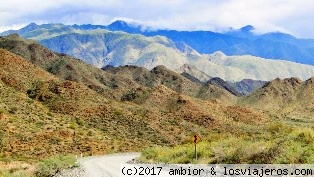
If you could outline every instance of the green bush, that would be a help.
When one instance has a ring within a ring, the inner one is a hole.
[[[93,133],[90,129],[87,134],[87,136],[93,136]]]
[[[0,115],[5,113],[5,110],[4,109],[0,109]]]
[[[30,99],[29,99],[26,101],[30,104],[33,104],[34,102],[34,100]]]
[[[69,128],[72,129],[76,129],[77,127],[77,123],[75,122],[70,122],[69,124]]]
[[[84,121],[80,118],[78,118],[77,117],[76,122],[79,126],[83,126],[84,125]]]
[[[18,108],[14,106],[15,107],[11,107],[8,112],[12,114],[15,114],[18,109]]]
[[[37,165],[37,167],[35,171],[35,175],[38,177],[50,177],[55,175],[61,171],[62,169],[66,169],[77,166],[76,165],[75,163],[76,161],[74,155],[69,155],[65,156],[54,156],[47,159],[41,160]]]

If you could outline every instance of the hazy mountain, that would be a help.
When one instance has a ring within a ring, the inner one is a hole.
[[[186,72],[181,73],[182,76],[195,83],[199,85],[205,84],[205,83],[201,81],[192,75],[191,75],[188,73]]]
[[[60,24],[49,24],[45,25],[39,25],[35,28],[29,27],[24,28],[35,29],[24,35],[32,36],[31,38],[36,40],[50,49],[57,52],[67,54],[83,60],[98,67],[103,67],[107,65],[117,66],[134,65],[144,67],[150,70],[159,65],[163,65],[167,68],[181,73],[184,72],[188,73],[201,81],[207,81],[211,77],[218,77],[224,80],[236,82],[244,79],[261,80],[268,81],[277,78],[298,77],[302,79],[306,79],[314,75],[314,71],[312,66],[305,65],[279,60],[269,60],[248,55],[240,56],[228,56],[221,52],[216,52],[209,55],[199,53],[185,43],[179,42],[175,42],[166,37],[161,36],[147,37],[137,34],[131,34],[123,32],[112,32],[104,29],[88,30],[75,29],[74,27]],[[127,24],[119,22],[122,26]],[[249,28],[245,30],[250,32]]]
[[[177,43],[184,43],[193,48],[200,53],[210,54],[216,51],[221,51],[229,55],[252,55],[266,58],[287,60],[307,64],[314,64],[314,56],[311,49],[314,47],[314,39],[299,39],[291,35],[278,32],[274,32],[263,34],[254,34],[255,27],[248,25],[237,30],[233,29],[225,33],[218,33],[207,31],[187,31],[165,30],[155,30],[142,26],[139,24],[129,23],[119,20],[107,26],[97,26],[98,28],[107,29],[113,31],[123,31],[135,34],[142,34],[148,36],[154,36],[158,35],[165,36]]]
[[[211,76],[216,76],[228,81],[240,81],[244,79],[261,80],[266,81],[271,80],[277,78],[298,77],[302,79],[306,79],[311,77],[314,75],[313,70],[313,66],[309,65],[300,64],[287,61],[279,60],[273,60],[256,57],[247,55],[239,56],[227,56],[220,52],[217,52],[208,56],[208,61],[200,60],[194,60],[190,63],[195,66],[200,70]]]
[[[134,65],[143,66],[150,69],[158,65],[172,66],[172,68],[178,68],[186,62],[187,57],[183,55],[180,51],[175,48],[175,44],[171,41],[164,37],[159,36],[147,38],[141,35],[132,35],[122,32],[95,31],[91,32],[74,33],[62,35],[41,41],[39,42],[54,51],[67,54],[82,59],[86,62],[94,65],[100,67],[108,65],[118,66],[127,65]]]
[[[140,35],[131,35],[124,32],[110,32],[102,29],[98,30],[83,31],[55,23],[50,31],[35,25],[28,27],[33,30],[32,36],[40,36],[40,40],[49,43],[49,40],[59,41],[59,47],[63,49],[64,53],[57,53],[41,45],[34,40],[24,39],[15,34],[0,38],[0,146],[0,156],[9,159],[30,159],[32,163],[39,158],[62,154],[82,154],[89,155],[128,151],[139,151],[147,147],[158,145],[171,147],[185,143],[196,130],[209,139],[229,137],[226,131],[240,137],[245,146],[251,142],[248,141],[257,134],[265,133],[260,141],[247,149],[254,149],[266,141],[266,154],[284,150],[281,146],[275,150],[268,144],[269,134],[283,135],[276,130],[282,128],[281,123],[304,124],[313,121],[314,101],[314,78],[307,79],[313,74],[313,66],[305,65],[284,61],[271,60],[249,56],[228,56],[219,51],[209,55],[202,55],[185,44],[175,42],[163,36],[147,37]],[[106,57],[112,56],[111,60],[100,61],[105,63],[101,69],[65,54],[65,52],[72,51],[77,55],[83,49],[87,57],[99,43]],[[237,97],[232,94],[238,94],[225,79],[236,81],[242,78],[269,79],[277,76],[283,77],[294,76],[303,77],[305,81],[297,78],[277,79],[268,82],[261,87],[263,82],[246,80],[233,84],[248,92],[259,87],[256,91],[244,97]],[[301,138],[310,135],[306,129],[302,132],[305,127],[298,127],[298,129],[287,129],[287,131],[293,130],[285,144],[300,138],[306,146],[308,139]],[[231,137],[224,146],[228,147],[238,140]],[[53,28],[59,28],[63,33],[54,32]],[[209,81],[205,84],[199,78],[204,79],[208,77]],[[230,152],[242,152],[238,147]],[[264,151],[257,156],[265,157]],[[52,47],[59,48],[51,42]],[[223,78],[212,78],[219,75]],[[139,66],[129,66],[134,63]],[[146,68],[139,67],[146,64]],[[223,151],[218,149],[218,154]],[[251,156],[256,158],[256,153]],[[280,143],[280,139],[274,138]],[[164,62],[165,66],[159,64]]]
[[[231,86],[239,92],[244,95],[247,95],[251,93],[265,85],[266,82],[267,84],[267,81],[263,81],[247,79],[242,80],[237,82],[228,82],[230,86]]]
[[[204,71],[201,71],[194,66],[193,65],[185,64],[179,69],[179,72],[184,73],[186,73],[194,77],[203,82],[204,82],[208,81],[211,77],[203,72]]]
[[[287,42],[291,36],[287,35],[282,39],[278,41],[278,35],[282,35],[282,33],[278,33],[262,35],[254,35],[253,33],[247,32],[226,34],[210,32],[206,31],[193,31],[189,32],[185,31],[163,30],[156,31],[150,31],[141,33],[148,36],[161,35],[167,37],[175,42],[182,42],[190,46],[200,53],[210,54],[216,51],[221,51],[228,55],[249,55],[258,56],[264,58],[279,59],[291,61],[306,64],[314,64],[314,56],[311,52],[311,49],[314,45],[314,40],[295,39],[294,42]]]
[[[47,38],[47,36],[53,36],[57,34],[59,35],[65,33],[74,32],[78,30],[94,30],[101,29],[113,31],[123,31],[134,34],[142,34],[148,36],[154,36],[159,35],[164,36],[181,45],[186,45],[191,47],[200,53],[210,54],[217,51],[221,51],[228,55],[247,55],[245,54],[266,58],[287,60],[307,64],[314,64],[314,54],[313,50],[314,44],[314,39],[299,39],[291,35],[278,32],[274,32],[263,34],[254,34],[255,27],[248,25],[238,30],[234,29],[230,30],[225,33],[217,33],[209,31],[187,31],[165,30],[153,30],[150,28],[134,23],[129,23],[119,20],[106,26],[102,25],[71,25],[73,26],[58,24],[51,24],[37,25],[33,23],[19,30],[11,30],[1,33],[0,35],[6,35],[14,33],[17,33],[24,37],[40,40]],[[178,46],[178,49],[182,49],[184,48]]]
[[[225,89],[231,93],[236,96],[243,96],[243,94],[239,92],[234,88],[227,82],[221,79],[222,78],[215,77],[213,78],[211,78],[208,82],[207,80],[206,84],[209,84],[217,86],[221,88]]]
[[[228,55],[249,55],[258,56],[264,58],[279,59],[291,61],[306,64],[314,65],[314,56],[311,49],[314,47],[314,39],[298,39],[291,35],[278,32],[274,32],[263,34],[254,34],[255,27],[249,25],[237,30],[232,30],[225,33],[215,33],[207,31],[183,31],[167,30],[145,31],[140,33],[148,36],[161,35],[167,37],[175,42],[182,42],[193,48],[200,53],[210,54],[216,51],[221,51]]]

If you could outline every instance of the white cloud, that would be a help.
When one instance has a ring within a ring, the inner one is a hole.
[[[5,26],[0,26],[0,32],[6,31],[9,30],[17,30],[27,25],[28,24],[13,24],[15,25]]]
[[[231,0],[197,0],[193,1],[187,0],[131,0],[78,0],[74,1],[70,0],[30,0],[26,1],[22,0],[5,0],[0,7],[0,30],[4,29],[8,26],[23,24],[34,22],[56,23],[77,24],[89,23],[94,24],[107,24],[116,18],[129,19],[155,27],[170,28],[185,30],[220,30],[231,27],[238,28],[250,24],[256,27],[257,32],[280,31],[291,33],[301,37],[310,37],[314,38],[314,26],[312,22],[314,18],[314,14],[311,7],[314,7],[314,1],[310,0]]]

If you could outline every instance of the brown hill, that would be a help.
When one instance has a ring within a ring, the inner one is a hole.
[[[36,65],[49,72],[61,78],[68,80],[82,83],[96,91],[110,98],[115,97],[115,95],[108,86],[110,82],[109,78],[108,73],[104,73],[99,69],[91,65],[89,65],[80,60],[71,57],[64,54],[59,54],[52,51],[46,48],[34,41],[21,38],[18,35],[14,34],[6,37],[0,37],[0,48],[3,48],[24,58]]]
[[[314,101],[313,78],[303,81],[297,78],[287,78],[285,79],[276,79],[267,83],[261,88],[252,94],[244,98],[240,101],[240,105],[245,105],[256,109],[265,110],[274,114],[278,117],[289,119],[293,119],[300,120],[306,118],[308,122],[310,118],[313,119],[314,112]]]
[[[242,108],[235,106],[227,106],[216,101],[215,100],[211,101],[201,100],[191,97],[180,94],[162,85],[159,85],[151,90],[146,96],[144,100],[140,104],[146,108],[156,110],[164,112],[168,112],[172,115],[176,115],[190,122],[205,126],[209,128],[225,126],[227,121],[232,124],[236,122],[259,124],[263,123],[267,120],[263,116],[250,110]]]
[[[221,105],[216,102],[203,101],[179,94],[162,85],[142,90],[144,96],[140,97],[142,101],[137,104],[109,100],[82,84],[75,82],[60,79],[22,58],[4,49],[0,49],[0,119],[1,149],[0,153],[1,157],[30,158],[39,158],[54,154],[76,153],[93,154],[100,154],[118,151],[134,151],[155,144],[165,144],[169,145],[178,144],[187,139],[193,131],[198,130],[204,133],[213,128],[222,130],[231,127],[259,125],[267,120],[259,114],[246,109]]]
[[[126,104],[120,104],[112,100],[109,102],[100,95],[81,84],[74,82],[61,80],[51,75],[20,57],[0,48],[0,56],[1,96],[1,115],[2,119],[3,143],[2,153],[8,156],[12,156],[14,152],[18,157],[41,157],[53,154],[66,153],[104,153],[110,151],[118,151],[129,150],[154,143],[168,142],[167,138],[161,137],[159,133],[148,125],[148,117],[143,118],[135,112],[145,112],[145,110]],[[17,129],[18,125],[23,125],[23,129]],[[147,136],[144,140],[142,136]]]
[[[212,84],[199,84],[190,80],[183,76],[177,73],[170,70],[163,66],[158,66],[154,68],[150,71],[144,68],[135,66],[130,66],[126,66],[116,67],[109,67],[103,68],[104,71],[113,74],[115,79],[110,81],[115,81],[113,84],[117,86],[121,85],[125,88],[129,87],[127,85],[123,85],[119,79],[126,78],[133,81],[139,85],[143,88],[152,88],[159,85],[163,85],[176,92],[193,97],[202,99],[207,100],[219,100],[222,102],[229,104],[233,103],[236,99],[236,97],[225,89],[224,89]],[[123,98],[133,90],[128,90],[125,95],[122,96]],[[133,88],[135,87],[128,83],[131,87],[128,88]]]

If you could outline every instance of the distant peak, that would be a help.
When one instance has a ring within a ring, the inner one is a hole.
[[[37,24],[33,22],[33,23],[28,24],[30,25],[25,26],[25,28],[34,28],[39,26]]]
[[[122,20],[117,20],[113,22],[108,26],[121,26],[125,27],[128,26],[128,23]]]
[[[36,29],[37,27],[38,29],[38,25],[35,23],[30,23],[30,24],[22,28],[22,30],[31,31]]]
[[[107,26],[109,30],[116,31],[117,31],[121,30],[126,32],[133,33],[140,31],[142,27],[141,25],[135,22],[129,21],[131,22],[126,21],[128,22],[121,20],[117,20],[111,23],[111,24]]]
[[[250,32],[256,29],[251,25],[246,25],[248,26],[245,26],[239,29],[242,31],[245,32]]]
[[[221,51],[217,51],[212,54],[210,55],[216,58],[218,58],[222,59],[226,57],[226,55]]]

